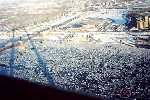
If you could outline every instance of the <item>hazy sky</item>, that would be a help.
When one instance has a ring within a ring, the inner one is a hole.
[[[50,0],[0,0],[0,3],[16,3],[29,2],[41,2],[52,1]]]
[[[25,1],[40,1],[38,0],[0,0],[0,2],[12,2]]]

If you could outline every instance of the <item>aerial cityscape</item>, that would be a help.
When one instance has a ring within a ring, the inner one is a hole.
[[[1,0],[0,3],[0,75],[3,75],[17,78],[54,87],[58,89],[64,90],[95,97],[97,98],[101,97],[110,100],[124,100],[122,99],[131,100],[146,100],[150,99],[150,22],[150,0],[43,0]]]

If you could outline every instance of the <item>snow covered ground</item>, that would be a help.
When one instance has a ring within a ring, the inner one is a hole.
[[[54,86],[62,90],[71,91],[87,95],[95,96],[100,97],[105,97],[109,99],[120,99],[118,100],[127,99],[150,99],[150,49],[132,47],[128,45],[122,44],[120,40],[126,40],[127,36],[126,32],[106,32],[94,31],[93,33],[93,25],[95,28],[95,24],[88,25],[82,33],[82,31],[76,32],[74,27],[64,31],[59,26],[67,27],[75,24],[79,24],[75,22],[82,21],[83,17],[83,24],[87,24],[91,17],[92,18],[97,21],[100,17],[104,18],[108,14],[103,14],[103,16],[97,16],[99,15],[96,11],[92,11],[84,15],[86,12],[82,13],[81,6],[77,7],[80,2],[76,1],[76,5],[68,5],[73,4],[71,0],[67,1],[67,0],[60,1],[52,0],[51,5],[55,4],[54,9],[59,10],[62,6],[66,12],[65,4],[60,6],[58,5],[67,3],[68,11],[73,10],[71,14],[75,15],[77,12],[81,10],[81,16],[78,20],[74,20],[78,16],[64,16],[61,20],[61,16],[55,16],[59,20],[45,22],[41,24],[38,23],[33,25],[28,25],[28,27],[25,27],[27,32],[22,32],[26,30],[21,29],[21,31],[18,30],[18,35],[13,35],[12,33],[6,37],[1,33],[0,44],[0,48],[4,48],[6,46],[12,45],[12,47],[7,49],[0,52],[0,74],[3,75],[11,76],[27,80],[34,82],[38,82],[52,86]],[[117,11],[116,9],[110,13],[108,17],[122,17],[121,15],[112,15],[112,13]],[[26,1],[30,2],[19,6],[20,7],[29,7],[31,0]],[[35,10],[39,9],[42,6],[48,6],[42,3],[33,9]],[[18,40],[21,45],[14,47],[15,42],[18,42]],[[57,28],[55,30],[51,30],[51,26],[56,26]],[[34,38],[26,34],[35,34]],[[36,3],[41,2],[41,0],[35,0]],[[92,26],[90,30],[85,30],[90,26]],[[27,18],[29,19],[37,21],[36,19]],[[20,19],[22,23],[24,23],[24,20]],[[94,3],[96,0],[90,0]],[[18,4],[19,2],[22,0],[18,0]],[[90,18],[87,21],[86,18]],[[102,20],[99,19],[100,23]],[[16,11],[16,8],[13,9]],[[3,10],[1,10],[4,14]],[[35,12],[31,10],[31,12]],[[119,12],[115,13],[119,14]],[[69,25],[65,23],[69,23]],[[37,33],[39,33],[37,37]]]
[[[87,95],[97,96],[101,96],[109,98],[132,98],[130,99],[139,98],[148,98],[150,94],[149,95],[150,88],[149,90],[150,74],[150,62],[149,64],[150,58],[150,50],[148,49],[132,47],[126,45],[110,43],[105,43],[101,44],[100,42],[92,42],[94,41],[89,42],[87,41],[82,43],[76,44],[67,42],[63,43],[55,43],[51,41],[47,40],[32,40],[33,45],[29,41],[24,44],[26,46],[23,48],[15,48],[15,54],[14,64],[15,68],[13,70],[13,76],[21,78],[35,82],[39,82],[44,83],[49,85],[48,77],[46,77],[41,69],[46,67],[53,79],[54,84],[57,88],[69,91],[77,92],[82,94],[83,93]],[[7,66],[0,66],[0,71],[8,75],[10,74],[9,65],[10,58],[9,58],[11,50],[7,50],[9,51],[3,52],[0,56],[0,63]]]

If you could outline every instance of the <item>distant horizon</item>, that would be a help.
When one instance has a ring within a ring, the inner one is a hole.
[[[34,3],[38,2],[42,2],[52,1],[54,0],[43,0],[45,1],[41,0],[0,0],[0,4],[3,4],[10,3],[8,4],[13,3],[17,3],[30,2],[36,2]]]

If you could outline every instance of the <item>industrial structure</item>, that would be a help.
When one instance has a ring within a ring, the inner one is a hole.
[[[135,3],[134,5],[130,5],[128,8],[129,14],[128,12],[128,16],[127,14],[129,20],[127,21],[129,21],[127,25],[128,29],[127,35],[128,33],[127,43],[131,44],[138,47],[150,48],[150,17],[149,10],[150,12],[149,3]]]

